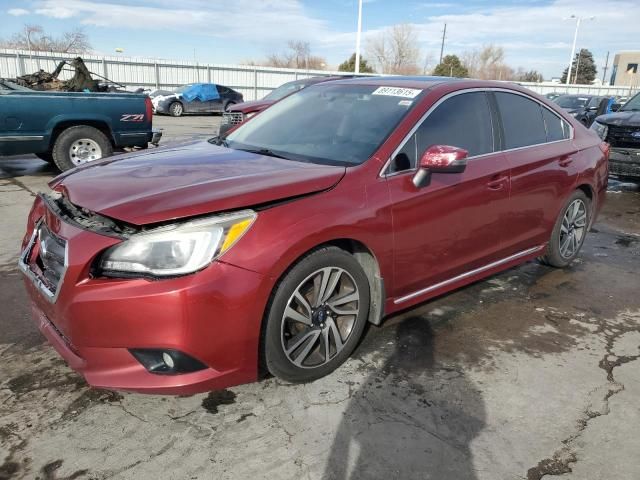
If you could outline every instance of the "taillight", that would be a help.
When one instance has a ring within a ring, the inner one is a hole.
[[[152,104],[151,98],[147,96],[146,98],[145,96],[145,105],[146,115],[145,117],[147,121],[151,122],[153,113]]]

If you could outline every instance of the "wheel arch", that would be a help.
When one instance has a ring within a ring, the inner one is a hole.
[[[49,141],[49,149],[50,151],[61,133],[69,128],[79,126],[87,126],[95,128],[100,131],[106,136],[113,147],[115,148],[115,141],[110,127],[107,122],[100,120],[63,120],[65,121],[58,122],[52,129]]]
[[[380,324],[384,316],[384,307],[386,296],[384,281],[381,275],[379,262],[371,249],[361,241],[350,237],[341,237],[324,241],[298,254],[293,261],[288,262],[288,266],[277,275],[263,311],[260,328],[260,339],[258,347],[258,373],[261,378],[267,374],[264,348],[264,342],[268,313],[272,303],[275,292],[286,275],[306,256],[320,249],[331,246],[339,248],[353,255],[362,268],[369,282],[370,292],[370,312],[368,321],[376,325]]]

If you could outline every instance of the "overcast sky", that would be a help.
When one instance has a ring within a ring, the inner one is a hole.
[[[5,21],[0,22],[0,37],[8,37],[25,23],[42,25],[49,32],[58,34],[79,25],[84,27],[96,53],[112,55],[116,48],[123,48],[126,56],[186,59],[212,63],[237,63],[248,60],[260,61],[266,54],[283,49],[289,39],[310,41],[313,54],[325,57],[331,67],[339,64],[355,50],[357,0],[62,0],[0,0],[0,11]],[[445,53],[460,53],[491,43],[505,47],[510,66],[539,70],[548,78],[559,75],[568,62],[576,20],[567,19],[573,14],[596,19],[583,21],[578,40],[578,47],[588,48],[594,53],[600,77],[607,51],[614,53],[621,50],[640,50],[640,10],[638,0],[581,0],[531,1],[471,0],[463,1],[365,0],[363,11],[364,52],[368,37],[397,23],[412,23],[416,28],[423,56],[438,60],[443,26],[447,22]]]

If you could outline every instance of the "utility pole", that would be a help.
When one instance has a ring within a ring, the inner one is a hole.
[[[358,10],[357,33],[356,43],[355,66],[355,72],[356,74],[360,73],[360,57],[361,39],[362,17],[362,6],[363,0],[358,0]]]
[[[446,35],[446,31],[447,25],[445,22],[443,32],[441,48],[440,57],[439,63],[442,63],[444,46]]]
[[[610,53],[608,50],[607,54],[603,71],[602,82],[603,86],[605,83],[606,73],[608,69],[608,65],[609,53]]]

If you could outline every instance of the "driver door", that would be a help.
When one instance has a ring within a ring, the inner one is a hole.
[[[486,93],[475,91],[453,95],[437,106],[415,129],[391,160],[386,176],[392,207],[394,238],[394,297],[401,297],[413,294],[461,274],[486,265],[500,258],[502,233],[509,210],[510,175],[508,163],[503,153],[496,152],[497,130]],[[432,173],[430,183],[420,188],[416,187],[413,182],[419,160],[426,149],[433,145],[450,145],[469,151],[466,169],[460,173]]]

